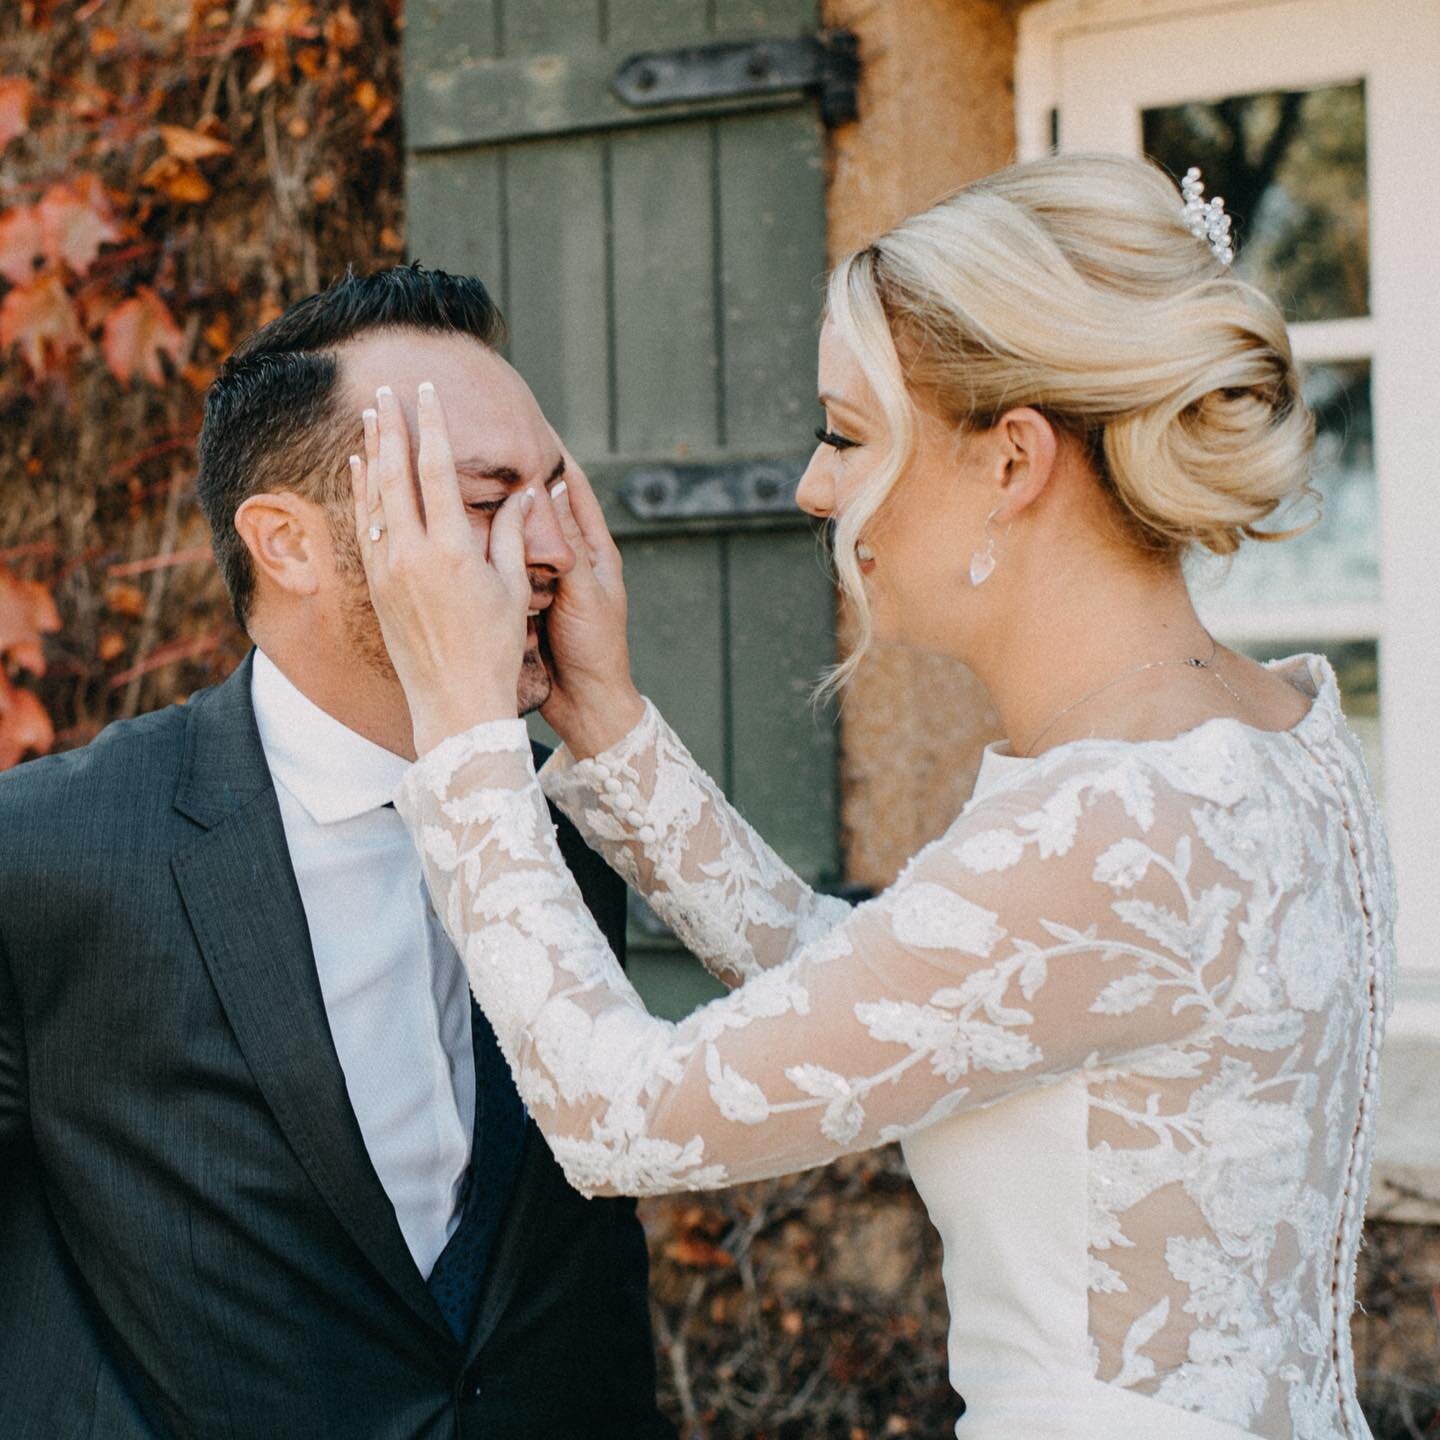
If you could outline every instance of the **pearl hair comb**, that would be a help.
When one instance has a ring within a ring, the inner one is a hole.
[[[1206,241],[1217,259],[1224,265],[1231,265],[1235,254],[1231,238],[1231,217],[1225,212],[1223,199],[1218,196],[1205,200],[1200,168],[1192,166],[1185,174],[1180,187],[1184,201],[1182,217],[1188,229],[1199,239]]]

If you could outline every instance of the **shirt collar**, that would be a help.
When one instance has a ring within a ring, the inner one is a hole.
[[[316,823],[324,825],[352,819],[390,803],[411,763],[356,733],[310,701],[263,651],[257,650],[253,667],[252,696],[258,730],[272,777],[292,794]]]

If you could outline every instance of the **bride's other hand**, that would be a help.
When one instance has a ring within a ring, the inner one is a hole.
[[[416,755],[482,722],[517,717],[517,685],[526,639],[526,619],[532,593],[525,562],[523,524],[535,496],[527,491],[510,495],[488,528],[488,555],[468,521],[461,498],[441,402],[432,384],[418,387],[419,497],[411,471],[409,434],[402,408],[388,386],[377,391],[374,424],[367,415],[367,460],[350,457],[356,531],[371,597],[389,655],[410,705]]]
[[[560,579],[554,601],[545,615],[545,633],[552,690],[540,712],[577,759],[595,755],[620,739],[640,720],[644,706],[631,677],[626,630],[627,604],[621,555],[609,532],[601,506],[584,473],[560,441],[565,461],[565,481],[550,492],[562,533],[577,557],[573,569]]]

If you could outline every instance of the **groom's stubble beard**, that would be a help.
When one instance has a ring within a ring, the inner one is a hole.
[[[332,549],[336,573],[345,589],[341,607],[348,654],[385,684],[398,687],[400,682],[384,641],[382,630],[371,601],[358,543],[353,530],[353,515],[331,516]],[[549,698],[553,682],[541,653],[545,650],[543,614],[536,620],[541,640],[540,649],[528,648],[523,656],[517,687],[517,713],[522,716],[539,709]],[[536,582],[532,577],[532,588],[536,594],[553,594],[556,582]]]

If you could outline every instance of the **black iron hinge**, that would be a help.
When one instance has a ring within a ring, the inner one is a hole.
[[[856,120],[859,71],[859,37],[841,28],[793,38],[720,43],[633,55],[614,74],[611,89],[628,106],[643,108],[762,95],[796,90],[818,94],[824,124],[833,127]]]

